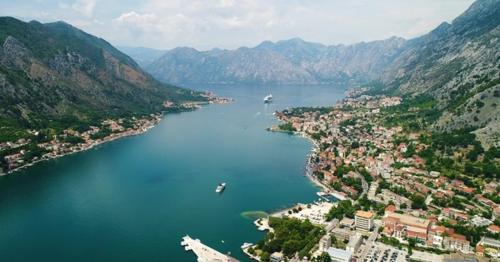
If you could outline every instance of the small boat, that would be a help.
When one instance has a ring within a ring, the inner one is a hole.
[[[220,192],[224,191],[226,184],[227,183],[220,183],[217,187],[215,191],[217,193],[222,193]]]
[[[245,242],[241,247],[241,249],[245,249],[250,247],[254,244]]]
[[[273,98],[272,94],[270,94],[263,98],[264,103],[271,103],[273,99]]]

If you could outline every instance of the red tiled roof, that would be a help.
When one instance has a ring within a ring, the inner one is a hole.
[[[397,209],[395,205],[389,205],[385,208],[385,212],[393,212],[397,210],[395,209]]]

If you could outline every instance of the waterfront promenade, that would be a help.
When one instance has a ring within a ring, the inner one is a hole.
[[[221,253],[216,250],[209,247],[205,245],[198,239],[193,239],[187,235],[182,238],[181,244],[185,249],[187,251],[193,251],[197,257],[197,262],[237,262],[239,261],[227,255]]]

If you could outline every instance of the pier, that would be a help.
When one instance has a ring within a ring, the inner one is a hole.
[[[186,251],[193,251],[197,257],[197,262],[239,262],[239,261],[229,256],[219,252],[216,250],[209,247],[205,245],[198,239],[193,239],[187,235],[182,238],[181,244]]]

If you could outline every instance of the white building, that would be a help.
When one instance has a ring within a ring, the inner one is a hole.
[[[348,251],[331,247],[327,250],[327,252],[330,257],[332,262],[350,262],[352,258],[352,253]]]
[[[321,238],[319,244],[319,249],[322,251],[326,252],[331,246],[331,236],[328,234],[327,234]]]
[[[478,227],[482,227],[491,225],[493,222],[483,217],[481,217],[476,215],[472,218],[471,222],[474,226]]]
[[[280,262],[284,260],[284,256],[283,253],[277,252],[273,253],[272,253],[270,257],[270,261],[273,262]]]
[[[360,246],[362,242],[362,235],[359,233],[354,234],[356,235],[351,236],[347,245],[346,249],[347,251],[352,253],[356,253]]]
[[[373,227],[374,224],[373,223],[374,213],[368,211],[364,211],[360,210],[356,212],[355,217],[355,223],[356,229],[360,229],[370,231]]]

